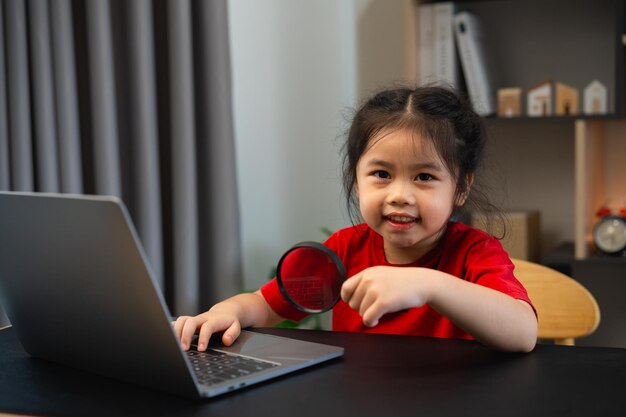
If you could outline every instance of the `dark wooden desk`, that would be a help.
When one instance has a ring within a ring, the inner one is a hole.
[[[282,329],[263,329],[259,331],[344,346],[346,350],[345,357],[317,367],[210,400],[188,400],[93,375],[29,357],[22,349],[12,328],[0,331],[0,411],[53,416],[211,416],[215,415],[242,416],[356,416],[561,416],[622,416],[626,414],[626,349],[539,345],[531,354],[510,354],[495,352],[474,342],[398,336],[354,334]]]

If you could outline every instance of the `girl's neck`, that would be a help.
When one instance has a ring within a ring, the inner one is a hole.
[[[426,241],[422,241],[415,245],[410,247],[399,248],[391,245],[384,241],[383,244],[385,259],[388,263],[396,265],[404,265],[413,263],[417,261],[436,247],[444,236],[447,230],[447,223],[439,233]]]

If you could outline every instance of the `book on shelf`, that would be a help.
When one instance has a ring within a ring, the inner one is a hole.
[[[493,92],[492,81],[485,48],[482,28],[479,20],[472,13],[465,11],[454,14],[454,30],[462,69],[470,100],[476,112],[483,116],[489,115],[495,113],[495,98]]]
[[[454,2],[442,2],[444,3],[424,4],[419,6],[419,54],[420,84],[429,84],[447,86],[457,88],[459,84],[459,65],[456,53],[453,20],[456,7]]]
[[[419,5],[418,15],[419,23],[419,66],[420,84],[428,84],[432,79],[434,71],[434,62],[433,58],[434,54],[434,23],[433,19],[434,15],[434,5],[432,4]]]

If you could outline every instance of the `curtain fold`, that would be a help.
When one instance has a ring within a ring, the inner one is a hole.
[[[86,0],[86,13],[89,66],[92,128],[94,151],[95,189],[96,193],[117,196],[121,197],[121,176],[119,155],[117,115],[115,105],[115,77],[111,28],[111,15],[109,2],[102,0]]]
[[[51,16],[54,83],[57,133],[59,157],[61,192],[79,194],[83,192],[82,162],[78,115],[79,113],[73,28],[73,21],[71,5],[71,0],[56,0],[50,3]]]
[[[185,0],[3,0],[0,4],[0,189],[114,195],[122,198],[128,208],[155,277],[173,314],[196,314],[219,300],[242,290],[238,200],[235,164],[226,0],[197,1]]]
[[[47,0],[29,0],[28,5],[30,37],[31,75],[31,82],[33,89],[33,114],[34,136],[36,140],[36,153],[37,181],[39,189],[46,192],[56,192],[60,191],[56,131],[55,106],[53,92],[53,83],[51,47],[51,36],[48,4]]]
[[[29,70],[26,24],[25,2],[18,0],[6,0],[4,13],[6,32],[6,61],[8,100],[9,129],[11,162],[10,163],[12,186],[14,190],[23,191],[34,191],[34,176],[32,154],[31,110],[30,87],[28,78]]]
[[[151,17],[153,13],[152,3],[148,0],[134,0],[128,3],[128,26],[133,29],[129,31],[129,51],[128,56],[130,81],[129,85],[130,101],[130,137],[133,142],[134,155],[133,188],[135,190],[133,202],[138,214],[137,228],[143,239],[144,247],[149,258],[153,260],[152,267],[160,285],[164,286],[163,275],[163,265],[159,255],[163,251],[161,225],[161,200],[158,146],[157,101],[153,31],[153,23]]]
[[[242,273],[239,262],[241,249],[239,239],[229,239],[234,234],[239,235],[239,209],[238,194],[231,191],[237,189],[235,158],[235,141],[212,140],[212,138],[234,138],[232,109],[230,56],[229,49],[227,2],[217,1],[201,1],[194,26],[198,30],[195,37],[198,41],[197,73],[206,76],[196,77],[197,108],[205,117],[198,118],[198,122],[199,208],[210,215],[200,218],[200,247],[204,255],[200,261],[200,276],[222,276],[220,285],[217,280],[205,280],[201,282],[208,285],[203,291],[210,296],[200,305],[203,308],[236,292],[241,288],[238,278]],[[223,123],[211,123],[219,119]],[[219,196],[216,202],[214,196]]]
[[[194,311],[199,307],[195,291],[198,280],[197,217],[197,206],[196,199],[197,191],[195,153],[195,124],[193,80],[191,22],[191,3],[187,0],[167,0],[167,10],[169,27],[170,77],[171,124],[172,150],[172,160],[173,224],[174,231],[173,242],[175,255],[174,274],[181,278],[176,281],[174,291],[176,295],[175,304],[188,311]]]
[[[0,53],[0,191],[9,190],[10,186],[9,154],[8,129],[7,102],[5,59],[5,53]],[[4,14],[3,7],[0,7],[0,49],[5,50],[4,31]]]

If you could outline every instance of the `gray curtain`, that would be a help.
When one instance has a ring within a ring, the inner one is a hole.
[[[0,190],[117,195],[127,206],[157,279],[174,314],[192,314],[204,310],[217,301],[242,290],[239,223],[233,134],[227,8],[227,0],[0,0]]]

